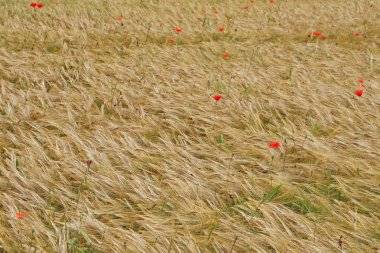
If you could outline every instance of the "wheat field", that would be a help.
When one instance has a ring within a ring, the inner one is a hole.
[[[0,252],[138,252],[157,253],[204,252],[227,253],[254,252],[304,253],[351,252],[380,252],[380,0],[257,0],[253,1],[237,0],[46,0],[39,6],[30,6],[31,2],[22,0],[0,1]]]

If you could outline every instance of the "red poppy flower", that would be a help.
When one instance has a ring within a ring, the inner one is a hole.
[[[182,28],[176,27],[175,30],[176,28],[176,32],[182,32]]]
[[[275,3],[275,0],[269,0],[270,3]]]
[[[322,39],[326,39],[326,36],[322,35],[319,35],[319,38]]]
[[[117,19],[118,21],[122,21],[123,17],[121,15],[117,17]]]
[[[364,80],[362,79],[358,79],[359,84],[360,83],[364,83]]]
[[[362,34],[359,32],[355,32],[354,35],[356,36],[360,36]]]
[[[18,219],[22,219],[26,217],[26,214],[19,212],[18,213],[17,211],[16,216]]]
[[[43,6],[43,4],[41,3],[39,3],[35,5],[39,8],[42,8]]]
[[[322,34],[320,32],[316,31],[311,34],[314,36],[320,36]]]
[[[30,3],[30,7],[31,7],[35,8],[37,4],[38,3]]]
[[[281,143],[279,142],[269,142],[269,147],[272,148],[279,148],[281,145]]]
[[[364,90],[358,89],[360,90],[356,90],[355,93],[356,95],[360,97],[361,95],[362,97],[363,91]]]
[[[249,10],[249,6],[245,6],[244,8],[245,10]]]
[[[220,13],[216,10],[215,9],[213,13],[215,14],[219,14]]]
[[[219,27],[218,30],[222,32],[224,31],[224,27]]]
[[[251,3],[254,3],[254,0],[250,0]]]
[[[224,52],[223,54],[222,52],[222,57],[225,58],[226,58],[230,55],[226,52]]]
[[[217,95],[213,96],[214,100],[218,101],[223,97],[220,95]]]
[[[175,40],[171,39],[169,41],[168,39],[168,44],[174,44],[175,42]]]

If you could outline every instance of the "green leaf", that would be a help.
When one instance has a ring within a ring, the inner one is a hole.
[[[252,215],[251,219],[252,219],[254,215],[255,215],[259,208],[261,204],[262,204],[273,199],[278,193],[280,190],[282,186],[283,185],[279,185],[277,186],[271,190],[268,194],[266,194],[257,206]]]
[[[318,124],[317,123],[313,123],[312,128],[312,134],[315,136],[319,136],[320,134],[320,128]]]
[[[221,134],[218,138],[218,143],[221,143],[219,144],[224,143],[224,136]]]
[[[205,17],[203,21],[202,27],[203,26],[206,24],[208,25],[209,29],[211,29],[210,19],[207,17]]]
[[[79,229],[79,231],[83,238],[84,238],[88,245],[92,245],[92,241],[91,240],[88,236],[83,230]]]
[[[248,94],[248,91],[249,87],[245,85],[243,85],[244,89],[243,94],[246,95]]]
[[[264,202],[272,200],[277,194],[280,190],[282,186],[283,185],[278,185],[267,194],[266,194],[260,202],[259,205],[264,203]]]
[[[291,79],[293,71],[293,66],[291,66],[288,73],[288,79]]]
[[[210,30],[211,28],[210,19],[208,18],[207,17],[207,23]]]
[[[71,247],[72,249],[76,248],[76,245],[77,239],[75,238],[71,240]]]
[[[174,210],[175,208],[173,204],[169,202],[168,202],[164,205],[167,205],[165,206],[171,210]]]
[[[205,17],[203,21],[202,27],[203,26],[206,24],[207,17]]]
[[[77,250],[79,253],[86,253],[84,250],[78,247]]]

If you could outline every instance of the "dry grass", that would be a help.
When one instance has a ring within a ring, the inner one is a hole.
[[[274,5],[258,0],[253,4],[238,0],[193,1],[165,0],[52,0],[44,2],[45,8],[33,10],[25,0],[0,1],[0,153],[0,252],[324,252],[378,252],[380,241],[380,4],[379,0],[326,0],[322,1],[278,0]],[[320,31],[328,37],[324,41],[304,43],[311,31]],[[359,78],[363,78],[367,86],[362,97],[353,96]],[[280,150],[269,150],[268,141],[282,141]],[[211,96],[219,93],[224,97],[216,105]],[[26,213],[26,219],[16,219],[16,212]],[[123,14],[124,26],[118,25],[117,16]],[[231,55],[227,60],[220,57],[224,50]],[[174,39],[177,44],[167,45],[168,39]],[[362,36],[354,37],[354,31],[362,31]],[[218,26],[226,27],[224,33],[217,31]],[[183,27],[183,32],[178,34],[173,29]],[[93,163],[86,168],[88,158]]]

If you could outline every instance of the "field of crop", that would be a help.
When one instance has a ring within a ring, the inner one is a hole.
[[[230,253],[252,252],[273,253],[380,252],[380,0],[189,0],[48,0],[34,3],[23,0],[0,0],[0,252],[63,252],[81,253],[120,252],[160,253],[201,252]]]

